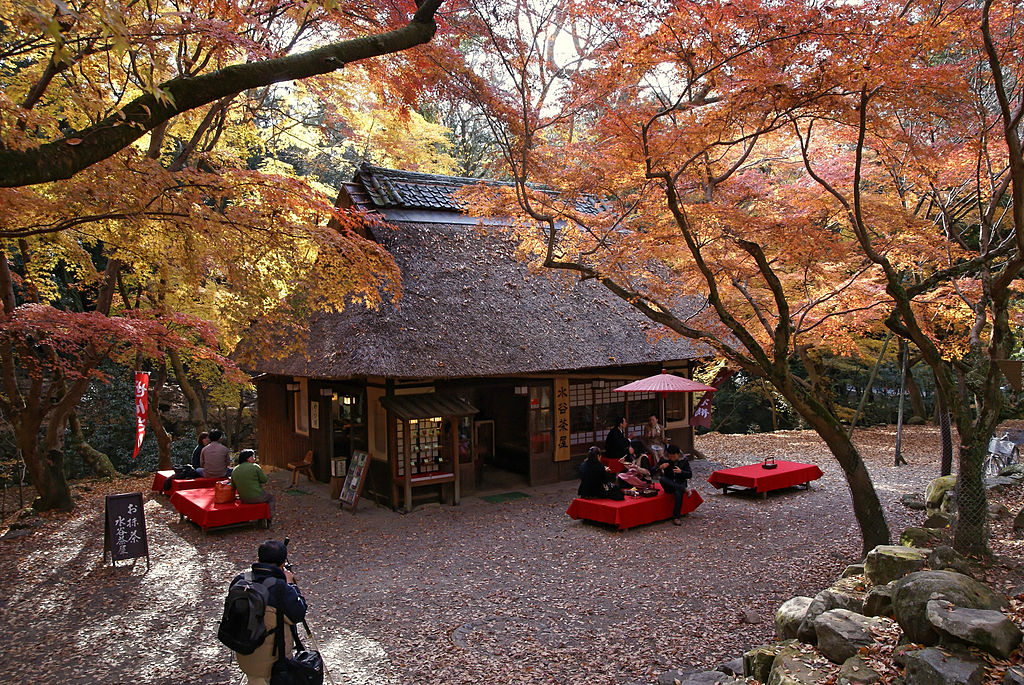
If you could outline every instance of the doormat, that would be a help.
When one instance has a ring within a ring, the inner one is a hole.
[[[490,503],[500,503],[518,499],[530,497],[528,494],[516,491],[503,493],[493,495],[481,496],[482,499]]]

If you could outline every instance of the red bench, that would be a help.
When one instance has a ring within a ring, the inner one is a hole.
[[[575,498],[566,513],[574,519],[582,519],[614,525],[620,530],[668,519],[672,517],[674,497],[661,491],[656,497],[627,497],[623,501],[604,499],[593,499]],[[681,510],[682,515],[695,510],[704,501],[698,492],[693,489],[684,497]],[[654,486],[660,490],[660,484]]]
[[[155,472],[152,490],[158,492],[176,492],[182,490],[205,488],[212,488],[218,480],[222,480],[225,478],[199,478],[183,480],[175,479],[171,481],[171,485],[169,491],[164,491],[164,486],[167,479],[173,477],[175,471],[171,470],[165,470]]]
[[[270,511],[267,503],[246,504],[237,499],[230,503],[218,504],[214,502],[214,488],[207,488],[178,491],[171,494],[170,502],[179,513],[182,522],[186,517],[201,527],[205,534],[209,529],[248,523],[270,520]]]

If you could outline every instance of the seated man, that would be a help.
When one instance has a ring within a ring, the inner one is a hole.
[[[243,503],[259,503],[264,502],[268,503],[271,520],[273,519],[275,508],[273,495],[265,490],[263,486],[268,481],[268,477],[256,463],[256,455],[253,449],[243,449],[239,455],[239,464],[232,470],[230,478],[237,491],[239,497]]]
[[[678,445],[669,445],[666,449],[666,456],[659,461],[658,468],[660,475],[659,481],[664,491],[674,496],[673,521],[674,525],[682,525],[681,508],[684,495],[689,491],[688,481],[693,475],[687,459],[680,459],[680,451]]]
[[[223,435],[222,431],[215,429],[209,432],[209,443],[200,451],[200,459],[201,467],[197,471],[201,477],[225,478],[231,475],[230,460],[230,449],[220,442]]]

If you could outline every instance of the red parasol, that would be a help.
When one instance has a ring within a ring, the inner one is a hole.
[[[716,388],[666,372],[664,369],[661,373],[642,379],[614,389],[617,392],[654,392],[658,393],[675,392],[714,392]]]

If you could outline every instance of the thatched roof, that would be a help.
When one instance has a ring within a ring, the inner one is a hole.
[[[402,273],[403,297],[397,302],[386,302],[375,312],[354,304],[338,314],[318,314],[311,320],[306,355],[281,360],[263,359],[251,365],[256,372],[315,377],[383,376],[399,378],[479,377],[656,363],[693,358],[707,354],[688,339],[649,336],[657,326],[593,281],[581,282],[563,272],[528,273],[526,265],[514,257],[514,248],[500,227],[478,225],[462,216],[456,223],[451,189],[472,180],[363,167],[347,189],[357,204],[389,214],[385,206],[416,210],[416,221],[390,221],[373,236],[392,254]]]

